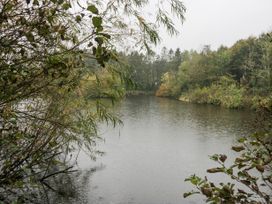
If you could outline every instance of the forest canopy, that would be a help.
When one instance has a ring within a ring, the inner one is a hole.
[[[267,103],[272,93],[272,73],[271,69],[272,65],[272,32],[262,34],[258,37],[249,37],[248,39],[238,40],[233,46],[229,47],[222,46],[215,50],[211,50],[209,45],[205,46],[201,51],[189,50],[181,51],[179,48],[175,50],[163,48],[160,55],[151,56],[147,56],[138,52],[133,52],[124,57],[129,65],[131,78],[138,84],[137,89],[143,90],[156,91],[156,96],[169,97],[173,97],[188,102],[213,104],[231,108],[236,108],[247,107],[256,108],[259,102],[263,103]]]

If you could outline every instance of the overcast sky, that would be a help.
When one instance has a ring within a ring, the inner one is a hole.
[[[205,45],[211,45],[211,49],[216,49],[221,45],[231,46],[236,41],[243,38],[246,38],[253,35],[257,36],[263,32],[272,31],[272,0],[183,0],[187,10],[185,15],[186,19],[183,26],[179,26],[180,36],[171,38],[164,32],[161,33],[163,40],[157,49],[159,51],[164,46],[175,49],[178,47],[182,49],[193,49],[200,50]]]

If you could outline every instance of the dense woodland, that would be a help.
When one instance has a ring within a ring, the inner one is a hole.
[[[272,74],[271,70],[272,62],[272,33],[265,33],[257,37],[251,37],[238,41],[232,46],[228,48],[223,46],[214,51],[208,46],[204,46],[202,50],[199,52],[193,50],[181,52],[179,48],[175,50],[163,48],[160,55],[152,56],[146,56],[138,52],[134,52],[124,57],[129,65],[129,72],[132,79],[136,84],[136,89],[156,92],[156,96],[169,97],[173,97],[188,102],[213,104],[233,108],[248,107],[255,108],[260,103],[267,103],[272,93]]]

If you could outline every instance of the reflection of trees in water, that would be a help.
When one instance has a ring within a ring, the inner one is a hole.
[[[104,165],[100,165],[92,168],[88,170],[81,170],[75,173],[70,174],[60,175],[54,178],[50,181],[50,185],[54,186],[55,191],[44,192],[45,197],[43,199],[44,203],[46,204],[50,203],[55,204],[75,204],[73,203],[82,204],[87,204],[88,202],[88,192],[90,188],[89,185],[90,178],[96,171],[100,171],[104,169],[105,167]]]
[[[213,132],[217,135],[223,135],[230,134],[240,136],[247,134],[255,130],[252,124],[255,116],[253,111],[232,109],[223,108],[212,105],[196,104],[188,104],[180,101],[150,96],[138,96],[136,97],[129,97],[124,102],[120,110],[119,110],[123,116],[123,120],[127,119],[141,122],[142,118],[149,119],[144,122],[152,123],[157,126],[159,122],[163,123],[159,125],[174,127],[173,124],[177,124],[180,126],[191,127],[201,133],[209,132]]]
[[[142,115],[144,115],[152,109],[152,102],[154,97],[144,96],[129,96],[123,103],[119,110],[124,116],[129,118],[136,119],[142,118]]]
[[[244,111],[236,110],[232,110],[219,107],[214,107],[210,105],[194,105],[190,110],[190,116],[196,123],[199,128],[206,130],[215,130],[220,133],[225,133],[227,132],[232,134],[237,135],[237,133],[242,134],[248,133],[250,125],[253,119],[253,113],[252,115],[249,113]]]
[[[189,104],[178,101],[162,98],[154,100],[159,106],[158,110],[167,118],[166,120],[176,123],[183,123],[192,125],[201,132],[209,130],[210,131],[216,130],[218,132],[225,133],[223,132],[237,133],[237,131],[244,135],[244,130],[248,131],[252,128],[252,124],[254,116],[253,112],[251,112],[244,110],[240,110],[228,109],[212,105],[194,104]]]

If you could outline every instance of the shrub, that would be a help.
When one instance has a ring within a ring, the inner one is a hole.
[[[243,96],[245,92],[245,88],[239,87],[237,83],[232,79],[229,77],[225,76],[220,78],[217,82],[208,87],[199,88],[199,87],[189,91],[181,96],[181,98],[184,97],[188,98],[190,102],[198,103],[202,103],[218,105],[229,108],[238,108],[243,106]]]
[[[219,166],[207,170],[207,172],[212,174],[217,173],[222,173],[228,176],[233,183],[219,183],[219,185],[209,181],[206,177],[203,179],[195,175],[191,176],[185,180],[191,182],[195,187],[197,189],[183,194],[185,198],[194,194],[203,194],[206,198],[206,202],[213,204],[219,203],[226,204],[233,204],[237,203],[246,204],[250,203],[259,204],[271,204],[272,200],[272,122],[272,100],[269,100],[266,107],[262,107],[262,110],[258,112],[259,119],[256,122],[257,133],[252,134],[250,138],[242,138],[238,140],[239,144],[232,147],[232,150],[241,154],[237,157],[236,157],[230,166],[226,165],[225,161],[229,158],[225,155],[221,154],[216,154],[210,157],[213,161],[217,162]]]
[[[156,96],[165,97],[177,97],[180,93],[180,87],[177,82],[175,74],[171,72],[168,72],[164,74],[162,78],[162,83],[159,88],[156,92]]]

